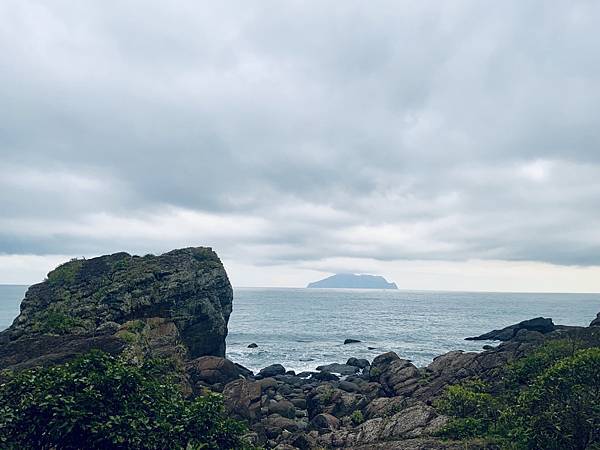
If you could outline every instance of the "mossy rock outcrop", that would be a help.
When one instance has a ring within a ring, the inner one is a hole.
[[[232,288],[222,264],[215,252],[209,248],[198,247],[174,250],[159,256],[149,255],[142,257],[119,253],[88,259],[71,260],[50,272],[46,280],[29,288],[21,305],[21,312],[10,327],[0,334],[0,343],[8,344],[24,339],[44,339],[44,337],[83,338],[96,335],[104,335],[112,328],[121,332],[114,335],[121,339],[135,340],[134,333],[141,331],[149,319],[161,324],[158,330],[167,330],[171,336],[175,332],[189,358],[208,355],[224,357],[228,322],[232,309]],[[136,331],[135,323],[141,327]],[[169,322],[176,330],[170,329]]]

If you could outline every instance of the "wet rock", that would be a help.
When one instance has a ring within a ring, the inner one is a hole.
[[[316,372],[318,373],[313,373],[310,379],[312,380],[323,381],[338,381],[339,377],[329,372]]]
[[[319,371],[339,374],[342,375],[349,375],[357,373],[360,369],[358,367],[349,365],[336,363],[326,365],[318,366],[316,369]]]
[[[556,328],[551,318],[538,317],[533,319],[527,320],[504,328],[499,330],[494,330],[479,336],[466,338],[466,340],[494,340],[507,341],[516,336],[517,332],[521,330],[536,331],[543,334],[553,332]]]
[[[348,338],[349,339],[345,339],[344,342],[345,346],[347,344],[359,343],[361,342],[360,340]]]
[[[234,363],[236,367],[242,376],[246,378],[253,378],[254,374],[251,370],[245,367],[240,364],[236,363]]]
[[[277,375],[281,375],[285,374],[286,370],[283,365],[279,364],[274,364],[264,368],[259,371],[258,375],[265,378],[268,377],[273,377]]]
[[[596,317],[590,324],[589,326],[592,327],[600,327],[600,312],[599,312]]]
[[[248,345],[247,348],[256,348],[259,346],[255,343],[252,343]]]
[[[363,369],[370,366],[370,364],[368,360],[364,359],[358,359],[354,357],[352,357],[347,360],[346,364],[350,366],[354,366]]]

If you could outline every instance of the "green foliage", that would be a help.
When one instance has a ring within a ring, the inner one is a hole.
[[[514,362],[505,369],[505,381],[512,384],[513,389],[519,385],[528,385],[545,370],[561,359],[573,355],[576,350],[583,344],[573,340],[561,340],[551,341],[540,347],[531,354]]]
[[[242,424],[226,417],[221,397],[215,394],[188,400],[184,398],[178,386],[166,379],[163,366],[155,361],[150,361],[139,367],[103,353],[95,351],[64,365],[26,370],[8,375],[0,386],[0,447],[8,449],[181,449],[192,448],[215,449],[235,449],[248,448],[241,436],[245,430]]]
[[[574,450],[600,448],[600,348],[594,347],[575,350],[581,343],[566,340],[546,343],[531,354],[506,367],[500,382],[493,386],[488,386],[478,381],[473,381],[462,385],[449,387],[436,405],[439,410],[452,418],[441,434],[456,439],[468,439],[477,438],[500,444],[501,448],[522,449]]]
[[[500,406],[495,398],[488,392],[489,386],[476,379],[462,385],[449,386],[443,397],[437,402],[436,406],[440,412],[454,417],[445,429],[443,434],[457,439],[471,438],[488,434],[495,426],[500,413]]]
[[[532,386],[519,396],[517,403],[507,416],[516,424],[517,436],[528,448],[561,449],[586,449],[594,445],[600,448],[600,348],[590,348],[579,351],[570,357],[564,358],[537,377]]]
[[[48,281],[54,284],[62,284],[69,283],[75,280],[75,278],[79,272],[84,261],[85,260],[73,259],[70,261],[62,264],[48,274]]]
[[[37,316],[33,325],[33,329],[35,332],[49,334],[56,334],[61,335],[70,333],[76,327],[82,326],[83,322],[79,319],[71,316],[59,309],[49,309]]]
[[[355,410],[350,416],[351,422],[352,420],[353,425],[357,426],[364,422],[364,417],[361,411],[359,410]]]

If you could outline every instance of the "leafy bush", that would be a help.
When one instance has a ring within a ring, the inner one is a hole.
[[[600,348],[591,348],[578,351],[574,356],[563,359],[544,372],[534,381],[533,385],[519,396],[517,403],[508,416],[515,424],[514,429],[518,431],[518,435],[526,448],[563,449],[575,449],[600,448]]]
[[[0,386],[0,447],[8,449],[179,449],[192,448],[215,449],[238,449],[247,447],[242,437],[245,427],[240,423],[226,417],[221,397],[215,394],[188,400],[184,398],[178,386],[164,378],[164,367],[156,361],[150,361],[139,367],[98,351],[95,351],[63,365],[5,374],[4,381]]]
[[[364,417],[361,411],[359,410],[355,410],[350,416],[351,422],[352,420],[353,425],[357,426],[364,422]]]
[[[499,443],[501,448],[563,450],[600,449],[600,348],[594,347],[575,350],[578,344],[573,341],[553,341],[545,344],[529,355],[508,366],[496,386],[489,386],[477,381],[449,387],[436,405],[439,410],[452,418],[441,434],[456,439],[480,438],[488,442]]]

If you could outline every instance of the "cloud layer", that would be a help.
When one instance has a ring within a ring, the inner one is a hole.
[[[124,249],[139,253],[156,252],[183,245],[212,245],[231,263],[336,271],[335,258],[353,262],[351,270],[367,271],[371,262],[426,260],[460,262],[472,260],[529,261],[559,265],[600,266],[600,67],[599,4],[595,2],[394,2],[223,2],[209,6],[195,1],[155,2],[84,2],[7,0],[0,8],[0,254],[91,255]]]

